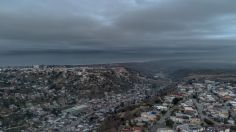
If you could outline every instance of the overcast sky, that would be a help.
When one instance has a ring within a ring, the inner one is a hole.
[[[12,51],[9,53],[20,51],[41,51],[37,53],[45,51],[59,50],[62,53],[68,53],[63,51],[72,50],[75,52],[82,50],[105,50],[126,49],[133,50],[137,49],[137,53],[143,50],[171,48],[171,50],[183,48],[189,51],[198,50],[213,50],[228,46],[234,46],[236,41],[236,0],[0,0],[0,52]]]

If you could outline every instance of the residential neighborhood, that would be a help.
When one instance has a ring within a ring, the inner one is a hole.
[[[136,125],[130,124],[122,132],[140,132],[144,131],[161,132],[228,132],[235,131],[235,124],[236,118],[235,114],[236,112],[236,108],[235,104],[236,98],[235,91],[236,93],[236,87],[234,87],[229,83],[224,83],[215,81],[205,80],[202,82],[195,82],[191,84],[184,82],[180,82],[177,87],[177,90],[170,93],[160,98],[162,103],[154,104],[152,110],[142,113],[141,113],[140,117],[134,118]],[[133,126],[130,129],[129,126]],[[143,124],[148,124],[146,126]]]
[[[235,131],[236,117],[236,85],[233,83],[206,79],[198,80],[184,80],[172,82],[170,79],[165,79],[164,72],[161,77],[153,76],[153,78],[142,76],[140,73],[132,71],[124,67],[116,66],[117,67],[105,66],[82,67],[74,66],[31,66],[33,67],[3,68],[0,71],[0,109],[0,131],[60,131],[83,132],[98,131],[107,132],[111,131],[128,132],[216,132],[226,132]],[[160,85],[156,84],[161,81]]]

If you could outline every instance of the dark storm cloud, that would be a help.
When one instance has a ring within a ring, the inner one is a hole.
[[[119,27],[128,32],[136,33],[138,32],[142,34],[147,33],[156,37],[166,37],[170,36],[177,37],[182,34],[184,38],[185,37],[195,37],[193,36],[202,37],[198,39],[201,39],[208,36],[206,35],[224,34],[222,27],[223,28],[230,27],[232,23],[236,23],[235,19],[236,15],[235,16],[236,11],[235,4],[236,6],[236,1],[206,0],[208,1],[200,0],[196,1],[196,0],[168,0],[153,6],[138,10],[133,11],[126,14],[117,19],[117,23]]]
[[[203,46],[208,45],[224,45],[228,44],[233,45],[236,32],[236,14],[236,0],[98,0],[43,0],[39,1],[25,0],[2,0],[0,3],[0,44],[1,50],[26,48],[33,49],[79,49],[83,48],[88,49],[98,49],[124,47],[130,48],[135,47],[156,47],[171,46],[178,47],[189,45],[194,46],[199,45]]]

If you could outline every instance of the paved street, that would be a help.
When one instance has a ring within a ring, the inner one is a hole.
[[[174,109],[173,108],[169,109],[163,116],[162,115],[160,120],[156,122],[154,126],[152,126],[151,131],[152,132],[156,132],[157,129],[160,128],[166,127],[165,123],[165,119],[170,117],[171,113],[171,111]]]
[[[211,121],[216,125],[220,124],[219,123],[213,120],[207,116],[202,113],[203,109],[203,108],[202,104],[198,103],[196,99],[193,99],[193,103],[194,103],[196,107],[200,117],[202,120],[207,119]]]

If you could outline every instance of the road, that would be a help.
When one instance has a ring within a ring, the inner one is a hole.
[[[161,128],[166,127],[165,120],[165,119],[170,117],[171,113],[174,108],[170,108],[162,117],[161,115],[161,119],[154,124],[151,128],[151,132],[156,132],[158,128]]]
[[[159,121],[155,123],[155,125],[151,127],[151,132],[156,132],[158,128],[161,128],[166,127],[165,123],[165,119],[170,117],[171,113],[175,107],[170,108],[168,111],[167,111],[165,115],[163,115]],[[206,119],[205,118],[211,121],[217,125],[218,123],[219,125],[219,123],[215,121],[204,115],[202,111],[203,111],[203,106],[199,103],[198,103],[196,99],[193,99],[193,103],[194,103],[196,107],[198,112],[201,119],[202,120]]]
[[[202,113],[203,109],[203,108],[202,104],[198,103],[196,99],[193,99],[193,103],[194,103],[200,116],[201,120],[207,119],[214,123],[215,125],[219,125],[219,123],[213,120],[207,116]]]

